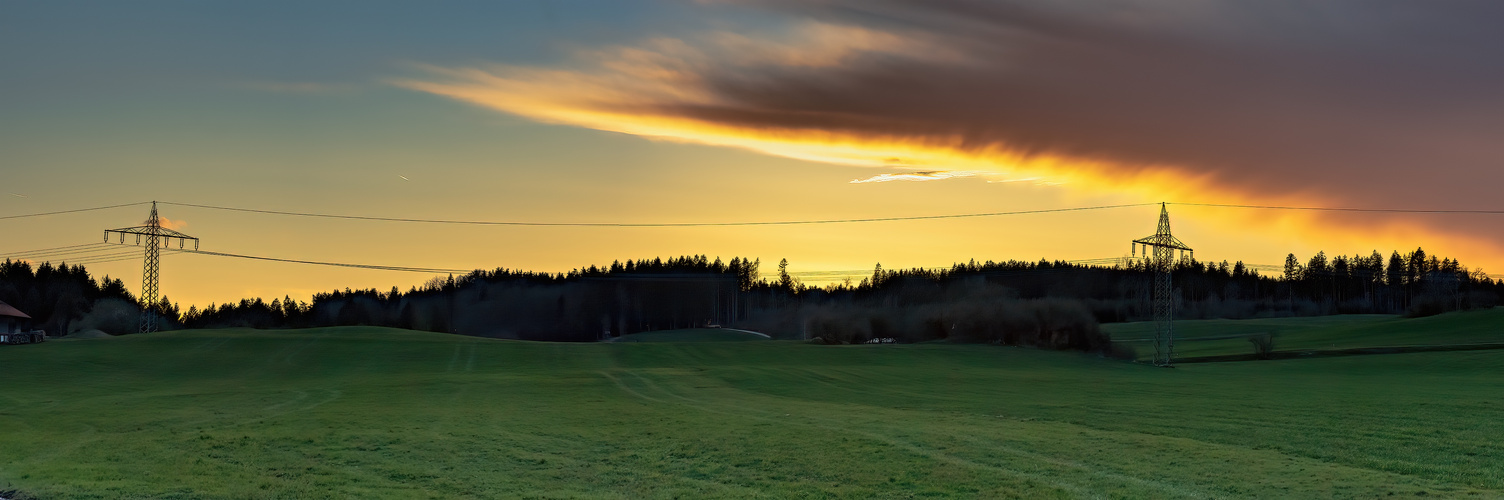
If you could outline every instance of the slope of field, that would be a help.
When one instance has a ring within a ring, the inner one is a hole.
[[[626,335],[613,339],[612,342],[714,342],[737,341],[763,341],[771,339],[767,335],[750,331],[719,328],[695,328],[657,331]]]
[[[1174,322],[1177,356],[1188,357],[1253,353],[1253,347],[1246,337],[1266,333],[1275,334],[1275,348],[1279,351],[1323,350],[1380,347],[1504,343],[1504,308],[1452,313],[1420,318],[1409,318],[1387,315],[1350,315],[1296,318],[1279,318],[1244,320],[1183,320]],[[1151,322],[1104,324],[1103,329],[1116,341],[1153,338],[1153,326]],[[1142,358],[1152,354],[1152,344],[1145,342],[1127,342],[1137,348]]]
[[[1210,363],[1163,369],[1072,354],[988,346],[817,346],[786,342],[566,344],[516,342],[368,328],[283,331],[194,331],[0,348],[6,384],[0,392],[0,490],[17,489],[41,498],[435,498],[458,497],[637,498],[961,497],[966,498],[1369,498],[1386,495],[1497,498],[1504,494],[1504,376],[1504,351],[1430,353],[1242,363]]]

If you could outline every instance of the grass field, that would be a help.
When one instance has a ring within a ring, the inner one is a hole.
[[[770,339],[767,335],[743,330],[719,328],[695,328],[693,329],[682,329],[648,332],[626,335],[613,339],[614,342],[714,342],[737,341],[765,341]]]
[[[1476,351],[1186,365],[1168,370],[1074,354],[988,346],[936,345],[815,346],[789,342],[555,344],[492,340],[374,328],[338,328],[279,332],[240,330],[178,332],[0,348],[0,490],[17,489],[40,498],[431,498],[454,497],[608,498],[870,498],[953,497],[976,498],[1368,498],[1392,495],[1493,498],[1504,496],[1504,352]]]
[[[1269,333],[1275,334],[1275,349],[1279,351],[1300,351],[1402,346],[1504,343],[1504,307],[1418,318],[1384,315],[1350,315],[1300,318],[1280,318],[1245,320],[1183,320],[1174,322],[1176,356],[1187,357],[1253,353],[1253,345],[1246,339],[1250,335]],[[1153,324],[1148,322],[1105,324],[1102,328],[1115,340],[1148,339],[1153,337]],[[1152,353],[1152,343],[1134,342],[1127,344],[1136,348],[1142,358],[1148,358]]]

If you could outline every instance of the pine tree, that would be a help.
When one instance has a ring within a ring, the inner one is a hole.
[[[786,258],[781,260],[778,268],[779,284],[780,288],[791,291],[795,290],[793,278],[787,273],[788,262]]]

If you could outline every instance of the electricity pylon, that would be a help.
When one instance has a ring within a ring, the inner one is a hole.
[[[158,331],[157,310],[157,299],[160,265],[160,249],[166,247],[173,238],[179,240],[179,248],[183,248],[187,240],[194,240],[194,250],[198,250],[199,240],[194,237],[163,227],[154,200],[149,217],[143,226],[139,226],[106,230],[104,234],[104,242],[109,243],[111,233],[119,234],[119,243],[124,244],[126,235],[130,234],[136,236],[136,244],[142,244],[142,238],[145,237],[145,252],[143,278],[140,296],[142,311],[139,333],[150,333]]]
[[[1154,365],[1170,367],[1173,357],[1173,333],[1172,324],[1174,313],[1171,278],[1176,251],[1183,255],[1188,252],[1194,260],[1194,251],[1172,235],[1166,204],[1162,203],[1160,216],[1156,233],[1152,236],[1133,240],[1132,255],[1137,255],[1139,245],[1143,245],[1146,265],[1154,270],[1153,320],[1155,325],[1154,346],[1155,350]],[[1149,255],[1150,248],[1154,249],[1152,259]]]

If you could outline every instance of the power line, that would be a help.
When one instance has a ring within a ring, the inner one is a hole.
[[[799,220],[670,223],[563,222],[455,220],[404,218],[283,211],[171,202],[160,202],[165,205],[170,205],[228,211],[292,216],[373,221],[464,225],[591,227],[679,227],[789,225],[876,222],[969,218],[1082,211],[1149,206],[1153,203],[1107,205],[1034,210],[889,217]],[[1170,202],[1175,205],[1223,208],[1278,210],[1378,213],[1443,214],[1475,214],[1504,215],[1504,210],[1418,209],[1384,208],[1328,207]],[[24,218],[103,210],[142,205],[150,202],[135,202],[114,205],[38,213],[0,216],[0,220]]]
[[[54,258],[29,258],[13,259],[14,262],[30,262],[51,263],[56,262],[57,267],[87,266],[88,265],[120,262],[135,261],[142,258],[142,253],[133,251],[123,254],[90,256],[86,257]]]
[[[1155,203],[1122,204],[1016,211],[888,217],[768,221],[701,222],[681,223],[553,222],[521,221],[486,221],[403,218],[283,211],[170,202],[161,202],[164,204],[218,210],[291,216],[373,221],[464,225],[533,226],[576,227],[680,227],[794,225],[902,221],[969,218],[1068,212],[1151,206]],[[1431,214],[1504,214],[1504,210],[1401,209],[1383,208],[1321,207],[1169,202],[1175,205],[1228,208],[1311,211]]]
[[[137,261],[142,258],[141,252],[132,252],[128,255],[115,257],[100,257],[93,260],[87,260],[75,262],[60,262],[70,265],[80,265],[97,264],[121,262],[133,261]]]
[[[13,262],[32,262],[49,263],[56,262],[59,267],[66,266],[70,267],[75,266],[93,264],[112,262],[121,262],[131,260],[137,260],[141,258],[141,252],[130,252],[129,254],[123,255],[104,255],[85,258],[70,258],[66,259],[52,258],[32,258],[12,259]]]
[[[51,212],[26,214],[6,216],[0,216],[0,220],[43,216],[102,210],[140,205],[148,202],[136,202],[116,205],[59,211]]]
[[[967,218],[1098,210],[1145,206],[1153,203],[1109,205],[1020,211],[912,216],[837,219],[767,221],[665,223],[560,222],[502,221],[478,221],[401,218],[279,211],[169,202],[160,202],[165,205],[170,205],[229,211],[307,217],[393,222],[466,225],[528,226],[583,227],[682,227],[795,225],[876,222]]]
[[[216,210],[290,216],[371,221],[461,225],[582,227],[687,227],[734,226],[795,225],[953,219],[1068,212],[1151,206],[1153,203],[1106,205],[1033,210],[909,216],[833,219],[762,221],[704,222],[671,223],[659,222],[638,223],[588,222],[491,221],[407,218],[283,211],[173,202],[161,202],[162,204]],[[1441,214],[1474,214],[1497,215],[1504,214],[1504,210],[1405,209],[1393,208],[1324,207],[1177,202],[1168,202],[1175,205],[1223,208],[1274,210],[1378,213]],[[48,212],[5,216],[0,216],[0,220],[35,217],[102,210],[142,205],[149,202],[135,202],[114,205]]]
[[[134,250],[121,252],[122,248],[116,245],[93,244],[89,247],[68,250],[19,252],[7,254],[0,254],[0,256],[8,259],[33,261],[46,260],[50,261],[69,260],[78,260],[127,255],[140,255],[140,250]]]
[[[467,269],[431,268],[345,263],[288,259],[225,253],[208,251],[182,250],[166,248],[170,253],[197,254],[255,260],[330,266],[366,269],[413,272],[434,273],[468,273],[474,271]]]
[[[19,252],[11,253],[7,255],[23,258],[32,258],[34,257],[41,258],[93,253],[108,251],[118,251],[120,246],[114,245],[107,245],[101,243],[88,247],[65,250],[43,251]]]
[[[41,257],[26,257],[25,260],[46,260],[63,262],[71,260],[76,262],[80,261],[98,259],[103,258],[140,257],[143,253],[140,249],[120,252],[83,255],[57,257],[59,256]]]
[[[236,258],[379,270],[432,273],[470,273],[465,269],[433,268],[310,261],[253,256],[203,251],[182,250],[166,248],[168,255],[180,253],[191,253]],[[61,264],[78,265],[112,263],[137,260],[141,252],[134,250],[115,252],[111,249],[100,253],[67,256],[61,259],[57,256],[23,257],[5,256],[10,259],[33,261],[43,260],[48,261],[56,260]],[[873,270],[856,270],[804,271],[790,271],[790,276],[824,281],[820,278],[869,277]],[[1056,274],[1070,270],[1034,270],[982,271],[982,275]],[[1088,266],[1121,262],[1123,257],[1066,260],[1071,264]],[[935,272],[948,272],[955,269],[951,267],[897,268],[884,272],[908,272],[916,269]],[[1283,272],[1283,266],[1268,264],[1245,264],[1245,269]],[[1504,274],[1488,274],[1490,278],[1499,279],[1504,278]],[[116,246],[96,243],[76,246]]]
[[[20,254],[27,253],[35,253],[47,251],[64,250],[85,247],[102,245],[102,243],[95,242],[91,243],[58,247],[20,251],[5,252],[4,255]]]
[[[55,261],[72,265],[111,263],[138,259],[143,253],[138,249],[131,249],[127,246],[99,243],[47,248],[6,254],[4,258],[32,261]],[[461,269],[433,268],[358,264],[296,260],[203,251],[195,251],[164,248],[172,253],[193,253],[218,256],[283,262],[382,270],[433,273],[467,273],[472,270]]]
[[[1371,208],[1327,207],[1275,206],[1263,205],[1217,204],[1209,203],[1191,203],[1169,202],[1168,204],[1187,206],[1254,209],[1313,211],[1358,212],[1381,213],[1441,214],[1504,214],[1504,210],[1461,210],[1439,209],[1405,209]]]
[[[63,256],[18,257],[5,257],[6,259],[14,261],[49,262],[65,262],[69,264],[78,264],[96,259],[133,258],[140,258],[142,255],[142,251],[136,250],[127,252],[107,253],[83,255]]]
[[[901,221],[967,218],[1083,211],[1149,206],[1154,203],[1107,205],[1018,211],[866,218],[762,221],[663,223],[488,221],[400,218],[282,211],[169,202],[162,204],[218,210],[277,215],[370,221],[468,225],[594,227],[680,227],[792,225]],[[1249,209],[1385,213],[1441,214],[1504,214],[1504,210],[1465,210],[1317,207],[1176,202],[1171,204],[1190,206]],[[128,254],[108,253],[103,244],[91,243],[0,254],[26,260],[73,258],[78,263],[115,261]],[[369,269],[417,272],[468,272],[467,270],[309,261],[209,252],[193,252],[204,254],[237,258]],[[30,214],[0,216],[1,220],[102,210],[142,205],[147,201],[114,205]],[[814,271],[789,273],[795,276],[817,277],[867,274],[863,271]],[[1109,264],[1119,262],[1121,257],[1067,261],[1078,265]],[[1247,268],[1280,271],[1282,266],[1271,265],[1245,264]]]

